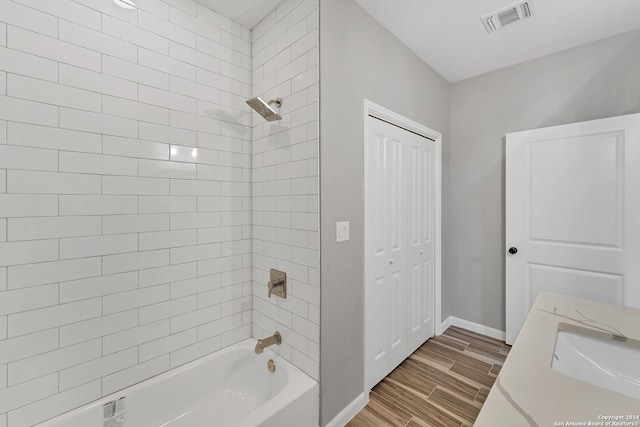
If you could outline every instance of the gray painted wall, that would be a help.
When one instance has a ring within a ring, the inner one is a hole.
[[[448,121],[450,86],[447,82],[365,12],[352,0],[320,0],[320,65],[321,139],[320,143],[321,233],[321,348],[322,426],[327,423],[362,392],[363,382],[363,304],[363,219],[364,213],[363,188],[363,99],[367,98],[394,111],[443,133],[445,160],[449,125]],[[335,243],[335,221],[350,220],[350,242]]]
[[[443,255],[443,319],[451,315],[501,330],[505,329],[504,298],[504,180],[505,134],[510,132],[640,112],[640,31],[634,31],[476,77],[454,84],[451,91],[449,191],[450,206]]]

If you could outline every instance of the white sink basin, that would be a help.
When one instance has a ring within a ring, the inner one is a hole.
[[[560,324],[558,330],[555,351],[552,366],[553,370],[591,384],[602,387],[640,400],[640,343],[619,336],[565,324]]]

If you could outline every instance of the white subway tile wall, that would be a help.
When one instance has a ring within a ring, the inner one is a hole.
[[[268,100],[279,97],[283,98],[281,113],[283,120],[267,123],[257,114],[253,113],[252,182],[253,231],[253,332],[255,337],[267,336],[278,330],[282,335],[284,343],[275,350],[313,378],[319,379],[319,310],[320,298],[318,234],[319,229],[318,196],[318,31],[317,0],[287,0],[252,30],[253,95]],[[266,285],[271,267],[286,271],[288,280],[287,299],[267,298]],[[232,35],[235,44],[240,44],[240,40]],[[233,93],[225,93],[224,96],[235,97]],[[201,329],[211,329],[205,324]]]
[[[251,31],[192,0],[138,0],[139,10],[122,10],[111,0],[0,0],[0,426],[27,427],[251,336],[252,332],[252,187],[251,111],[243,101],[251,95]],[[305,367],[311,345],[283,331],[292,348],[307,358],[292,359]],[[305,334],[307,317],[290,322],[291,332]],[[292,283],[292,302],[296,302],[297,282]],[[303,173],[298,164],[287,179]],[[261,271],[271,267],[261,258]],[[291,73],[274,69],[286,78]],[[282,124],[287,127],[292,114]]]

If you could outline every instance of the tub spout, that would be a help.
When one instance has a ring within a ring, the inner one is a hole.
[[[255,354],[262,354],[264,349],[265,348],[275,344],[279,345],[283,342],[281,336],[279,332],[275,332],[272,336],[264,339],[258,339],[255,349]]]

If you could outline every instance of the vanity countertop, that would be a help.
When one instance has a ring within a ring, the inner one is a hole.
[[[573,325],[640,341],[640,310],[586,300],[578,298],[545,292],[540,292],[474,425],[478,427],[577,426],[640,426],[640,419],[633,418],[640,415],[640,400],[586,383],[552,370],[552,363],[559,324]]]

